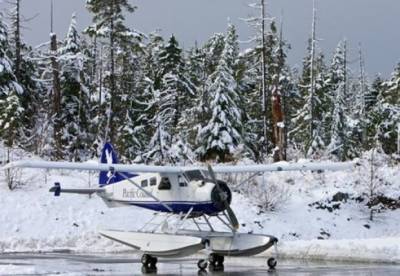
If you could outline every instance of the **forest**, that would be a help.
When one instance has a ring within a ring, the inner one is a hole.
[[[318,47],[316,9],[310,24],[310,37],[306,37],[302,67],[299,71],[288,63],[287,56],[291,48],[283,33],[281,24],[267,17],[264,0],[252,5],[254,16],[245,20],[254,33],[253,45],[245,50],[241,48],[235,25],[227,23],[226,33],[216,33],[203,43],[184,50],[175,35],[165,38],[156,32],[146,34],[128,27],[124,18],[140,13],[140,7],[135,7],[127,0],[86,0],[85,6],[92,16],[92,24],[79,31],[77,27],[77,17],[73,14],[65,38],[50,32],[50,40],[39,45],[27,45],[22,36],[21,0],[12,0],[9,11],[4,10],[0,18],[0,137],[11,159],[13,149],[22,149],[48,160],[83,161],[98,157],[102,145],[107,141],[114,144],[123,161],[128,163],[177,164],[201,161],[231,162],[247,158],[259,163],[303,158],[345,161],[361,156],[363,152],[375,149],[398,159],[400,148],[400,65],[393,69],[392,76],[386,79],[379,76],[369,79],[365,71],[364,58],[361,46],[357,57],[349,57],[347,40],[338,41],[335,51],[322,50]],[[356,59],[359,63],[358,73],[349,69],[349,59]]]

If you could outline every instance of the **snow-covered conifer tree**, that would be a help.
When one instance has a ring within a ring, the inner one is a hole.
[[[400,123],[400,64],[398,64],[393,73],[391,79],[383,83],[381,93],[378,97],[378,101],[374,110],[375,123],[377,127],[376,137],[386,154],[392,154],[398,151],[397,139],[398,139]]]
[[[157,148],[161,149],[165,147],[171,147],[173,143],[187,144],[187,139],[186,119],[181,116],[186,110],[190,109],[194,102],[190,100],[194,95],[194,86],[190,81],[190,77],[184,68],[185,64],[182,51],[175,37],[172,35],[166,45],[159,51],[159,58],[160,72],[162,76],[159,85],[155,84],[155,88],[157,93],[156,101],[157,107],[157,111],[153,121],[155,124],[155,132],[151,141],[157,141],[161,143],[162,139],[156,137],[168,137],[167,141]],[[164,153],[160,156],[166,157]],[[165,162],[170,160],[162,160]],[[190,147],[188,145],[184,147]]]
[[[90,97],[89,88],[87,81],[88,77],[84,70],[84,66],[86,58],[81,49],[81,43],[79,34],[77,30],[76,16],[73,13],[70,26],[65,39],[63,47],[59,49],[60,55],[59,59],[61,67],[61,107],[60,122],[62,129],[62,143],[64,154],[69,160],[82,160],[90,143],[90,130],[89,101]]]
[[[13,70],[16,80],[20,85],[24,92],[20,97],[21,104],[24,109],[24,113],[22,113],[20,119],[24,127],[22,135],[19,140],[19,144],[26,149],[33,150],[36,146],[36,135],[35,122],[37,119],[37,107],[38,101],[37,96],[40,89],[40,84],[35,80],[38,79],[37,66],[31,56],[32,49],[23,41],[23,37],[21,31],[24,26],[23,25],[26,21],[21,13],[21,0],[14,0],[9,2],[11,6],[9,14],[10,27],[9,30],[10,51],[13,62]]]
[[[317,52],[317,37],[316,33],[317,17],[317,10],[314,2],[311,38],[307,50],[307,55],[303,62],[303,70],[301,78],[299,82],[299,89],[303,102],[303,106],[292,120],[295,128],[290,131],[290,135],[293,141],[296,141],[307,157],[320,157],[324,151],[326,146],[324,139],[326,129],[323,123],[323,117],[326,111],[328,95],[327,74],[323,54]]]
[[[108,105],[108,110],[104,112],[107,118],[107,123],[103,130],[105,138],[115,143],[118,124],[118,109],[119,105],[117,103],[118,99],[116,68],[116,53],[118,46],[122,42],[126,41],[126,37],[141,37],[137,32],[133,32],[124,25],[125,13],[126,12],[132,13],[135,9],[127,0],[112,0],[108,1],[98,0],[86,0],[86,8],[93,14],[93,19],[94,25],[89,28],[93,31],[88,31],[91,33],[95,32],[97,38],[103,38],[108,40],[106,49],[108,50],[107,57],[108,59],[106,77],[106,87],[109,95],[104,97]]]
[[[296,115],[292,118],[292,122],[293,127],[288,134],[291,141],[295,143],[297,148],[300,148],[307,157],[320,157],[324,152],[326,145],[324,138],[326,133],[326,128],[323,123],[324,117],[326,114],[327,103],[329,99],[329,94],[328,75],[324,60],[324,56],[321,52],[316,56],[313,65],[314,70],[311,75],[311,41],[308,48],[309,53],[303,61],[303,68],[302,75],[298,83],[298,88],[300,100],[298,104],[299,108]],[[311,121],[313,121],[313,131],[310,133]],[[314,86],[312,94],[311,92],[311,87]],[[311,100],[313,103],[312,107],[310,104]],[[312,74],[314,78],[310,78]],[[312,84],[312,80],[314,80],[314,84]]]
[[[334,103],[334,107],[331,122],[330,144],[327,147],[328,152],[338,157],[339,160],[344,161],[346,158],[348,143],[346,135],[347,128],[346,124],[346,120],[344,108],[345,108],[344,89],[344,82],[340,82],[335,92],[336,96]]]
[[[9,58],[10,48],[8,38],[8,33],[6,25],[4,24],[2,14],[0,14],[0,135],[3,140],[4,138],[5,145],[10,148],[18,144],[18,139],[23,133],[24,126],[22,118],[25,110],[22,105],[20,98],[23,94],[23,90],[16,80],[13,70],[13,63],[10,57]]]
[[[205,54],[205,62],[206,72],[207,76],[211,75],[216,69],[217,67],[223,51],[224,50],[225,40],[224,34],[220,33],[216,33],[205,43],[203,47],[203,51]]]
[[[230,159],[235,151],[238,145],[243,142],[242,135],[243,128],[242,124],[243,112],[240,107],[240,97],[238,94],[238,86],[234,76],[234,68],[232,68],[232,45],[229,45],[231,39],[226,39],[224,49],[215,72],[209,76],[206,86],[209,101],[207,103],[211,116],[207,123],[203,126],[198,135],[198,142],[200,146],[197,148],[197,152],[202,159],[216,159],[219,161],[224,162]]]

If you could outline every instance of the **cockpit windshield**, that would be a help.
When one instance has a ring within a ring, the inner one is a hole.
[[[184,176],[190,181],[194,181],[203,180],[208,178],[209,179],[210,177],[209,172],[205,170],[188,170],[190,171],[185,171]]]

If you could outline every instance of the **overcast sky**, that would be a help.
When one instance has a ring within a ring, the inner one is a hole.
[[[319,46],[329,57],[340,39],[348,38],[352,65],[356,73],[358,69],[358,44],[362,43],[366,60],[366,66],[370,76],[380,72],[385,76],[389,76],[400,59],[400,33],[398,28],[400,24],[400,0],[318,0],[318,21],[317,32],[320,39]],[[239,19],[249,15],[253,11],[245,5],[252,0],[130,0],[138,8],[136,12],[128,16],[127,24],[131,27],[147,33],[161,28],[163,35],[168,36],[172,33],[176,35],[183,46],[187,48],[193,45],[194,41],[203,42],[215,32],[225,32],[228,19],[237,26],[241,40],[245,42],[252,34],[252,29]],[[267,0],[269,14],[280,21],[283,13],[284,23],[284,36],[292,46],[289,56],[291,65],[299,65],[305,53],[306,43],[310,33],[312,9],[312,0]],[[38,15],[26,25],[27,29],[23,32],[25,39],[28,43],[35,45],[48,40],[50,16],[50,0],[22,0],[22,13],[27,18]],[[84,6],[85,0],[55,0],[55,30],[60,37],[64,36],[67,30],[72,12],[76,10],[78,18],[78,24],[81,30],[92,21]],[[249,47],[242,43],[241,48]]]

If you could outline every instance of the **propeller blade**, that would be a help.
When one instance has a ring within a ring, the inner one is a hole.
[[[206,166],[208,167],[208,171],[214,183],[217,185],[217,182],[214,171],[213,170],[211,165],[209,164]],[[218,188],[219,190],[219,186],[218,184]]]
[[[230,206],[228,203],[226,206],[227,213],[233,228],[237,230],[238,228],[239,230],[239,223],[237,218]]]
[[[239,224],[238,220],[231,207],[230,206],[229,202],[226,200],[223,201],[225,207],[227,211],[227,214],[232,226],[234,229],[238,229],[239,228]],[[208,170],[213,182],[216,186],[218,190],[219,193],[224,193],[224,192],[221,188],[217,180],[214,172],[211,165],[209,163],[208,166]],[[221,196],[221,198],[224,198],[224,196]]]

